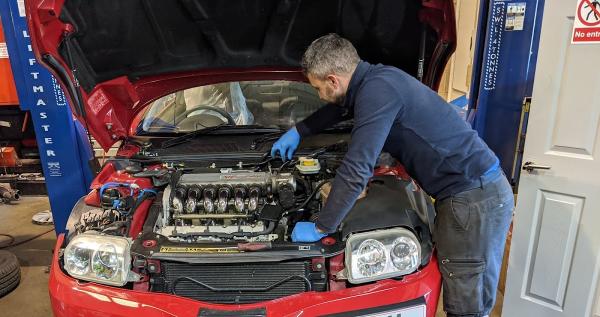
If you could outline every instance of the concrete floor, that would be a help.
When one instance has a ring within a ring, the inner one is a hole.
[[[54,231],[24,244],[7,249],[17,255],[21,265],[21,272],[22,276],[20,284],[14,291],[0,299],[0,316],[14,316],[43,317],[52,316],[47,288],[48,278],[47,269],[51,261],[52,252],[56,239]],[[26,197],[10,205],[0,205],[0,233],[10,234],[14,237],[16,242],[32,237],[48,230],[51,227],[32,224],[31,217],[37,212],[49,209],[48,199],[44,197]],[[496,306],[491,316],[496,317],[501,316],[502,296],[499,292]],[[445,317],[440,300],[436,317]],[[0,236],[0,245],[5,244],[5,238]]]
[[[9,317],[16,316],[46,317],[52,315],[47,287],[48,279],[47,268],[51,261],[52,252],[56,239],[53,231],[39,238],[7,250],[15,253],[19,260],[21,267],[21,282],[15,290],[0,299],[0,315]],[[16,243],[51,229],[51,226],[43,226],[32,224],[31,217],[37,212],[49,209],[48,199],[44,197],[25,197],[10,205],[0,204],[0,233],[9,234],[15,238]],[[5,237],[0,236],[0,246],[5,244]]]

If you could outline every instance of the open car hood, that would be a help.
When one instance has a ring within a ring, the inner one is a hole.
[[[275,78],[303,80],[298,61],[306,47],[317,37],[334,31],[352,41],[363,60],[396,66],[420,78],[435,90],[445,65],[455,46],[455,28],[452,0],[230,0],[226,1],[190,0],[27,0],[27,13],[34,52],[39,60],[57,77],[70,100],[75,115],[87,125],[90,133],[106,149],[120,139],[129,137],[131,121],[151,101],[178,90],[219,81]]]

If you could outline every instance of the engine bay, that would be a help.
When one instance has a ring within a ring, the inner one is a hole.
[[[170,258],[176,253],[190,262],[199,261],[198,258],[245,252],[246,261],[251,261],[248,251],[268,251],[271,257],[277,251],[282,251],[280,259],[310,256],[331,256],[343,252],[345,239],[353,233],[402,226],[414,231],[425,244],[430,244],[429,233],[433,223],[433,207],[427,196],[392,158],[383,153],[378,160],[373,177],[340,227],[325,240],[312,243],[293,243],[291,235],[296,223],[303,221],[315,222],[326,202],[332,182],[347,150],[347,140],[335,135],[322,135],[315,144],[306,139],[304,148],[299,149],[293,159],[285,161],[269,156],[270,142],[280,135],[263,134],[259,136],[237,136],[236,141],[239,148],[234,152],[203,152],[208,149],[223,151],[229,147],[222,140],[231,141],[231,136],[216,135],[171,147],[165,148],[164,141],[144,146],[142,142],[123,144],[118,156],[107,161],[91,186],[93,190],[75,206],[67,224],[67,239],[81,233],[90,232],[129,238],[136,253],[146,258],[157,257]],[[247,145],[252,151],[238,151]],[[185,148],[186,154],[172,154]]]
[[[92,191],[75,205],[67,224],[68,233],[64,241],[64,268],[70,274],[83,280],[97,280],[100,273],[103,282],[153,292],[168,293],[199,300],[222,303],[247,303],[278,298],[311,290],[320,291],[350,287],[351,283],[364,283],[363,279],[349,279],[361,269],[355,265],[347,267],[347,259],[359,256],[359,246],[372,237],[391,243],[397,241],[387,237],[403,236],[411,253],[411,269],[406,271],[387,269],[391,277],[409,273],[429,263],[432,253],[431,229],[434,217],[431,201],[402,168],[382,156],[367,187],[336,232],[316,242],[306,243],[293,242],[291,236],[297,222],[317,220],[326,201],[337,169],[342,162],[346,150],[338,145],[300,150],[292,160],[285,161],[263,154],[254,156],[242,153],[219,159],[214,153],[183,155],[177,158],[154,155],[138,147],[133,155],[113,158],[105,164],[92,185]],[[90,247],[106,249],[109,245],[114,255],[121,251],[122,261],[117,261],[119,268],[103,260],[99,273],[79,273],[78,268],[86,263]],[[257,271],[263,272],[265,286],[248,287],[255,282]],[[226,277],[229,273],[241,276],[233,291]]]
[[[86,197],[86,211],[71,216],[71,231],[76,234],[92,230],[107,234],[135,237],[141,233],[151,233],[166,238],[169,242],[182,243],[292,242],[290,236],[296,222],[316,219],[326,199],[330,183],[335,175],[335,165],[341,159],[335,156],[321,159],[309,156],[302,156],[290,161],[284,162],[270,158],[255,163],[240,161],[229,167],[217,166],[214,162],[208,166],[186,162],[167,162],[146,164],[132,159],[115,159],[107,164],[97,179],[97,188]],[[157,215],[148,215],[150,203],[158,209]]]

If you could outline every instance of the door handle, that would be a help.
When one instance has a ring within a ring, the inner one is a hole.
[[[528,171],[526,172],[531,172],[536,169],[547,170],[551,169],[551,166],[538,165],[533,162],[525,162],[522,169]]]

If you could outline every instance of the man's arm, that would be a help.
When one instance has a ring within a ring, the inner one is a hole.
[[[335,232],[341,222],[350,210],[372,176],[375,163],[382,150],[391,128],[403,104],[398,95],[387,83],[374,79],[364,85],[355,102],[355,123],[349,148],[340,167],[337,169],[330,194],[325,205],[320,213],[316,224],[317,228],[328,233]]]
[[[341,106],[330,103],[320,108],[302,121],[296,124],[296,128],[301,137],[304,137],[317,134],[325,129],[330,127],[342,121],[349,119],[349,116],[345,116],[348,110]]]
[[[327,104],[316,111],[304,120],[297,123],[295,127],[289,130],[274,143],[271,149],[271,157],[275,157],[278,152],[282,159],[282,160],[291,159],[299,144],[301,138],[316,134],[329,127],[348,118],[345,110],[343,107],[332,104]]]

